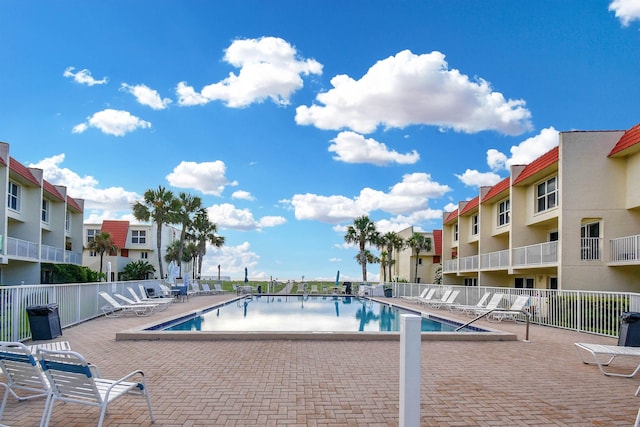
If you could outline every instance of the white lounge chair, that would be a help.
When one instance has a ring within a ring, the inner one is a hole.
[[[319,293],[317,284],[313,284],[312,286],[311,284],[311,288],[310,293],[313,294],[317,294]]]
[[[594,344],[584,343],[574,343],[576,350],[583,363],[588,364],[596,364],[604,375],[609,376],[617,376],[630,378],[636,375],[640,370],[640,347],[621,346],[613,345]],[[627,359],[636,358],[639,364],[635,368],[630,374],[607,371],[603,368],[608,366],[612,363],[616,357],[623,357]],[[591,359],[584,358],[587,353],[591,355]]]
[[[132,288],[128,287],[128,291],[131,295],[134,300],[130,303],[139,304],[155,304],[158,311],[162,311],[168,308],[168,307],[173,301],[172,299],[156,298],[151,298],[141,299],[135,292]]]
[[[223,293],[224,291],[220,283],[215,283],[214,285],[214,289],[216,292],[217,293]]]
[[[446,300],[432,303],[429,303],[429,306],[433,308],[449,308],[455,304],[455,300],[456,300],[461,291],[459,290],[455,290],[451,292],[449,296]]]
[[[500,322],[503,321],[515,321],[517,315],[521,314],[529,300],[529,295],[519,295],[508,309],[504,310],[495,310],[488,314],[487,320],[492,320]]]
[[[101,308],[106,317],[118,317],[124,314],[133,313],[139,316],[143,316],[150,315],[157,306],[152,304],[121,304],[109,294],[100,290],[99,295],[109,304]]]
[[[499,293],[495,293],[487,304],[484,308],[470,310],[466,312],[471,315],[480,316],[486,314],[498,308],[505,294]]]
[[[145,397],[151,421],[155,420],[144,373],[139,370],[132,371],[118,380],[102,379],[95,365],[89,365],[82,355],[72,351],[59,351],[39,349],[36,354],[40,360],[41,366],[51,387],[52,393],[48,407],[43,416],[41,425],[48,426],[56,401],[100,407],[101,411],[98,422],[98,427],[102,426],[108,404],[116,399],[127,396],[136,395]],[[138,424],[140,419],[131,419],[130,424]]]
[[[217,293],[214,291],[216,290],[211,289],[208,283],[202,283],[201,286],[202,290],[200,291],[204,294],[209,295]]]
[[[9,394],[10,394],[20,401],[41,397],[46,397],[43,413],[47,410],[51,396],[51,392],[49,384],[39,368],[37,359],[32,352],[30,348],[19,342],[0,342],[0,367],[6,378],[6,385],[5,390],[0,407],[0,419],[1,419]],[[21,392],[27,392],[27,395]]]
[[[435,294],[435,288],[431,288],[425,287],[422,291],[418,296],[412,296],[410,295],[406,296],[402,296],[399,298],[409,301],[415,301],[422,298],[425,298],[430,291],[432,296],[434,292]]]
[[[452,289],[447,289],[443,294],[440,299],[431,300],[427,300],[421,301],[421,303],[430,306],[433,304],[437,304],[438,303],[447,301],[447,300],[453,291]]]
[[[450,307],[453,310],[460,311],[458,312],[466,313],[470,310],[472,311],[476,309],[480,309],[484,308],[491,293],[487,291],[483,295],[478,301],[475,305],[455,304]]]

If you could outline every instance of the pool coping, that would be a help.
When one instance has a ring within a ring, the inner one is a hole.
[[[235,341],[260,340],[328,340],[371,341],[391,341],[400,339],[400,332],[341,332],[304,332],[286,331],[282,332],[266,331],[241,331],[237,332],[223,331],[176,331],[146,330],[160,323],[156,322],[150,323],[115,333],[115,341],[140,340],[200,341],[231,340]],[[482,325],[483,332],[460,331],[456,332],[421,332],[421,341],[517,341],[517,334],[486,327]],[[459,323],[460,321],[422,311],[415,307],[370,297],[370,299],[384,304],[389,304],[434,318]],[[161,323],[168,323],[184,317],[201,313],[202,309],[188,311],[164,320]],[[233,298],[225,303],[233,302],[243,297]]]

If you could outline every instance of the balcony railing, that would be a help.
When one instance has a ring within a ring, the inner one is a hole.
[[[640,261],[640,235],[636,235],[630,236],[610,240],[611,262],[627,263]]]
[[[459,270],[462,271],[477,271],[479,266],[479,257],[478,255],[474,255],[472,256],[464,257],[459,259]]]
[[[481,255],[480,265],[482,269],[505,269],[509,267],[510,259],[510,252],[507,248],[507,250],[503,250],[484,254]]]
[[[558,241],[553,241],[513,249],[513,267],[522,266],[534,266],[552,264],[557,263],[558,256],[557,251]]]
[[[589,237],[587,238],[581,238],[581,260],[586,260],[590,261],[595,260],[601,260],[601,252],[600,248],[601,238],[595,237]]]
[[[450,260],[444,261],[443,266],[443,273],[454,273],[458,271],[458,259],[452,259],[454,260]]]
[[[65,263],[69,264],[82,265],[82,253],[70,251],[65,251],[64,256]]]
[[[37,243],[32,242],[11,237],[7,237],[7,255],[14,256],[36,260],[40,259],[39,258],[39,248]]]
[[[46,245],[43,244],[41,248],[41,261],[48,261],[60,263],[64,262],[64,251],[62,248],[58,248]]]

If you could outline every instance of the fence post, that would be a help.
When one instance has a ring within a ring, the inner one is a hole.
[[[418,427],[420,424],[420,403],[421,381],[421,317],[416,315],[401,315],[400,346],[400,378],[399,427]]]

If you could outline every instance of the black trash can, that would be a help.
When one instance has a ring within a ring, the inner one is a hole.
[[[640,313],[636,312],[622,312],[620,319],[620,329],[618,343],[619,346],[625,346],[640,347]]]
[[[28,306],[26,309],[28,316],[31,332],[32,341],[43,340],[50,340],[62,335],[58,309],[58,305],[54,303],[50,304]]]
[[[385,288],[384,291],[384,296],[387,297],[391,297],[393,296],[392,291],[392,289],[390,288]]]
[[[257,287],[257,293],[260,294],[262,293],[262,287],[263,286],[259,285]]]

